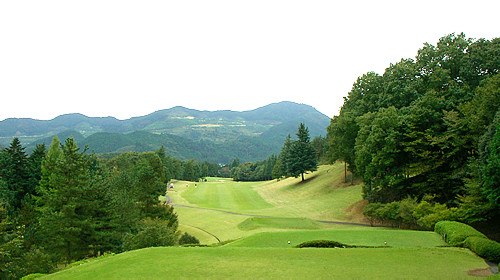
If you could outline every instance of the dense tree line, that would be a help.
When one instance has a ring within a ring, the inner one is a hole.
[[[212,177],[219,176],[219,172],[221,168],[217,163],[210,163],[206,161],[202,162],[198,162],[193,159],[187,161],[183,161],[166,154],[165,150],[162,145],[156,152],[163,164],[165,172],[166,180],[168,181],[172,179],[191,181],[198,181],[206,177]]]
[[[225,169],[231,170],[231,176],[234,180],[241,181],[259,181],[283,178],[284,177],[300,177],[304,182],[304,174],[309,171],[317,171],[318,161],[326,155],[326,138],[317,138],[311,143],[308,129],[303,122],[299,124],[297,135],[297,140],[293,140],[289,134],[285,140],[279,156],[272,155],[265,160],[253,163],[248,162],[241,164],[237,158],[234,162]]]
[[[277,160],[277,155],[271,155],[265,160],[252,163],[253,162],[247,162],[239,165],[239,160],[236,159],[231,165],[231,176],[234,180],[239,181],[262,181],[269,180],[273,179],[272,172]]]
[[[176,244],[179,237],[177,231],[177,217],[171,206],[159,203],[158,196],[164,193],[169,179],[165,164],[157,153],[152,152],[138,153],[133,152],[122,154],[109,160],[104,160],[80,150],[73,138],[69,138],[62,144],[55,136],[49,149],[40,144],[29,157],[25,152],[19,140],[15,137],[10,146],[0,151],[0,279],[15,279],[30,273],[47,273],[53,270],[57,264],[66,263],[111,252],[118,252],[150,246],[164,246]]]
[[[408,199],[418,204],[423,200],[432,205],[443,205],[449,209],[451,218],[472,222],[487,219],[497,219],[500,208],[500,163],[499,159],[500,115],[499,107],[500,103],[500,37],[492,40],[466,38],[464,34],[450,34],[440,39],[436,46],[426,43],[414,59],[404,59],[388,67],[382,75],[370,72],[358,78],[345,100],[339,115],[332,118],[328,133],[331,160],[341,160],[346,162],[353,173],[364,179],[364,197],[373,203],[391,203]]]

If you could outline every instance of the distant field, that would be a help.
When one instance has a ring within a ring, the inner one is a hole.
[[[467,250],[454,248],[389,248],[367,249],[362,248],[348,249],[317,249],[309,248],[297,249],[275,248],[186,248],[175,247],[164,248],[159,247],[133,251],[85,264],[47,276],[41,279],[204,279],[386,279],[394,278],[427,279],[463,279],[467,277],[467,271],[486,267],[485,263]]]

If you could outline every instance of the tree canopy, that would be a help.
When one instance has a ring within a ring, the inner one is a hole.
[[[421,200],[425,197],[436,203],[444,203],[450,207],[457,206],[474,196],[474,202],[482,201],[483,209],[467,216],[486,217],[485,213],[494,213],[499,210],[498,197],[497,118],[500,102],[499,82],[500,78],[500,37],[491,40],[466,38],[465,34],[451,34],[441,38],[435,46],[426,42],[414,59],[404,59],[388,67],[382,75],[370,72],[358,78],[345,100],[338,116],[333,117],[327,130],[331,161],[341,160],[346,162],[352,172],[364,179],[364,196],[371,202],[388,203],[405,199],[409,196]]]

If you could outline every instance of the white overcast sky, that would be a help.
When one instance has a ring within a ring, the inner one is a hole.
[[[308,104],[330,117],[335,116],[356,79],[370,70],[382,74],[385,68],[403,58],[413,58],[426,41],[435,45],[441,36],[463,32],[467,37],[492,39],[500,36],[500,1],[400,1],[362,1],[226,0],[130,1],[124,0],[46,1],[0,0],[0,120],[12,117],[50,119],[64,113],[80,113],[90,116],[112,116],[122,119],[148,114],[157,110],[180,106],[201,110],[247,110],[285,100]]]

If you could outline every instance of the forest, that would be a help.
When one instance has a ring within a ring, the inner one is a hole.
[[[500,38],[489,40],[468,38],[463,34],[451,34],[441,38],[435,46],[426,42],[414,59],[404,59],[388,67],[382,75],[370,72],[359,77],[345,99],[339,115],[332,118],[328,131],[329,153],[332,161],[339,160],[346,162],[350,171],[364,180],[364,197],[371,203],[364,212],[375,221],[388,222],[403,226],[428,228],[441,219],[457,220],[469,223],[485,221],[498,225],[500,209],[500,77]]]
[[[219,168],[217,164],[201,163],[191,160],[184,162],[166,155],[162,148],[155,152],[138,153],[134,152],[123,153],[110,159],[100,158],[94,154],[80,149],[73,138],[68,138],[63,144],[55,136],[50,148],[40,145],[28,156],[19,140],[15,137],[10,146],[0,151],[0,279],[16,279],[31,273],[51,273],[59,264],[65,264],[91,257],[96,257],[106,253],[114,253],[154,246],[167,246],[177,244],[186,238],[177,231],[177,216],[170,205],[159,203],[158,197],[166,191],[167,182],[174,178],[197,181],[201,176],[216,175]]]

